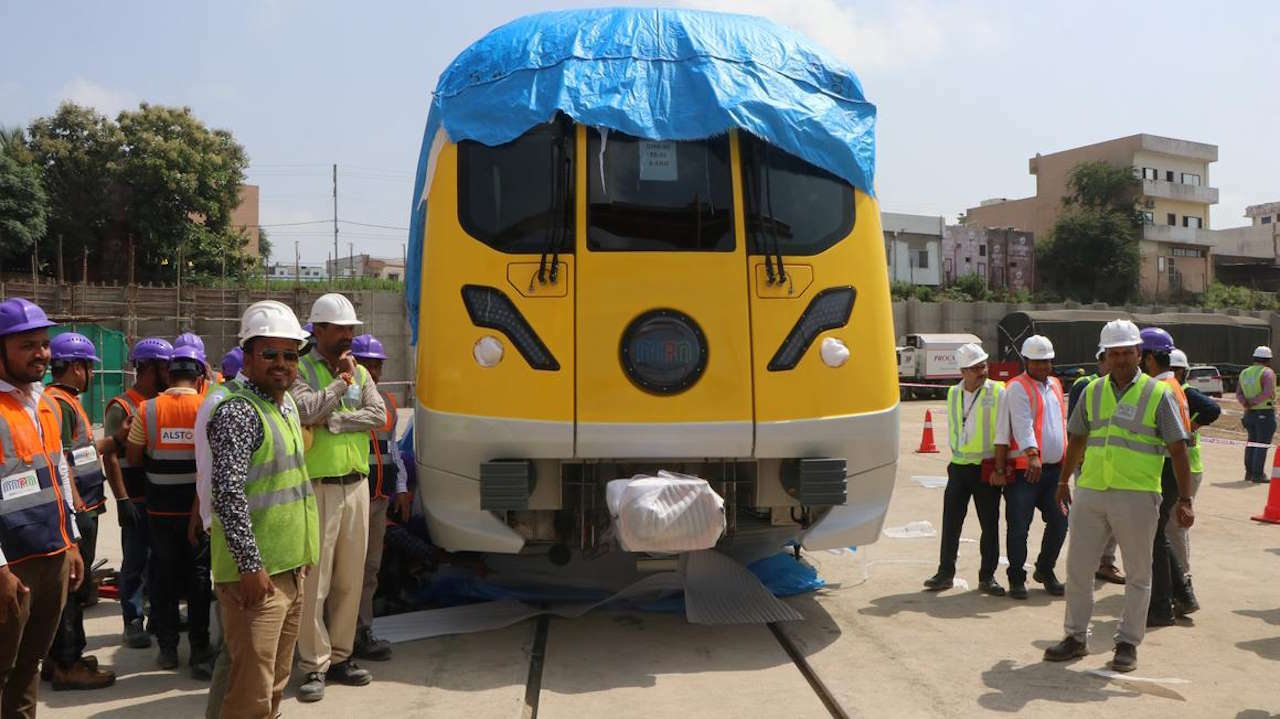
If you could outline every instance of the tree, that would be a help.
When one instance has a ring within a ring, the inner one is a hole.
[[[0,128],[0,266],[8,268],[23,267],[33,245],[46,233],[48,200],[41,181],[40,171],[25,150],[25,139],[20,128]]]
[[[92,266],[104,269],[104,260],[117,259],[119,268],[127,262],[127,254],[100,252],[111,224],[123,221],[122,213],[116,202],[113,177],[122,142],[118,127],[109,119],[93,110],[67,102],[62,104],[54,115],[37,119],[29,125],[27,149],[40,171],[43,184],[48,194],[49,211],[47,233],[53,240],[61,236],[65,256],[75,258],[85,249],[98,254]],[[52,259],[57,249],[56,242],[44,242],[41,248],[43,257]]]
[[[1069,196],[1063,198],[1063,206],[1046,242],[1037,247],[1037,264],[1043,270],[1042,285],[1062,296],[1084,302],[1099,301],[1122,305],[1137,293],[1139,268],[1138,242],[1142,219],[1134,204],[1141,191],[1141,183],[1130,168],[1113,166],[1103,162],[1085,162],[1073,168],[1068,179]]]
[[[115,179],[124,193],[129,226],[135,239],[139,277],[170,280],[170,272],[161,266],[163,260],[177,257],[180,247],[196,276],[219,277],[225,260],[228,275],[242,276],[252,271],[253,261],[243,252],[248,237],[229,226],[230,215],[239,202],[239,189],[248,159],[243,147],[225,130],[209,130],[188,109],[143,104],[135,111],[122,112],[117,119],[124,146]]]

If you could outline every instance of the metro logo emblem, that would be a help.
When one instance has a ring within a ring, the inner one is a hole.
[[[161,428],[160,433],[161,442],[175,444],[194,444],[194,430],[190,428]]]

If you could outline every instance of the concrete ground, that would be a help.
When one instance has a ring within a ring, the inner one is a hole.
[[[807,618],[782,627],[850,717],[1038,716],[1173,717],[1239,717],[1245,719],[1280,716],[1280,694],[1274,677],[1280,668],[1279,526],[1251,522],[1267,501],[1267,486],[1243,483],[1240,446],[1205,443],[1207,476],[1198,499],[1193,551],[1196,588],[1204,609],[1178,626],[1151,630],[1139,650],[1139,670],[1120,680],[1090,674],[1108,661],[1124,588],[1099,585],[1090,656],[1066,665],[1042,663],[1042,649],[1062,637],[1063,602],[1032,585],[1031,599],[1022,602],[956,589],[935,595],[921,591],[921,583],[937,566],[938,538],[889,539],[852,551],[809,553],[828,585],[821,593],[789,599]],[[769,716],[774,717],[830,716],[767,626],[701,627],[667,615],[602,612],[577,620],[550,620],[538,712],[543,717]],[[530,621],[503,630],[400,644],[392,663],[368,663],[376,682],[365,688],[330,687],[323,703],[300,707],[289,691],[285,716],[466,716],[471,719],[529,717],[524,701],[536,623]],[[41,692],[41,717],[201,717],[207,685],[154,667],[155,651],[120,648],[118,605],[106,600],[88,610],[89,651],[120,674],[116,686],[97,692]],[[944,476],[946,423],[940,402],[904,404],[899,477],[886,528],[924,520],[940,528],[942,489],[921,487],[912,476]],[[925,408],[931,408],[942,454],[917,454]],[[121,556],[114,515],[104,515],[101,554],[117,567]],[[957,576],[976,586],[977,543],[962,542]],[[1240,440],[1237,409],[1213,436]],[[976,519],[971,515],[963,536],[977,539]],[[1038,519],[1031,536],[1038,543]]]

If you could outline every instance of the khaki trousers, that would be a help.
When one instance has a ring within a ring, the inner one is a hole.
[[[1152,587],[1153,547],[1162,495],[1158,492],[1141,492],[1117,490],[1101,491],[1077,487],[1069,515],[1065,632],[1080,641],[1087,642],[1094,601],[1094,576],[1108,538],[1114,536],[1121,550],[1126,581],[1123,612],[1114,640],[1139,645],[1144,637]]]
[[[325,672],[333,665],[347,660],[352,653],[362,591],[369,530],[369,493],[366,480],[344,485],[323,483],[317,480],[312,483],[317,502],[320,527],[319,564],[308,572],[298,650],[300,670],[305,673]]]
[[[1191,545],[1189,535],[1189,528],[1184,528],[1179,525],[1175,512],[1171,512],[1165,524],[1165,533],[1169,542],[1171,551],[1186,576],[1191,575],[1190,555]],[[1197,496],[1203,477],[1203,473],[1191,473],[1192,497]],[[1180,577],[1174,577],[1175,586],[1180,583]]]
[[[54,556],[30,558],[8,566],[10,570],[30,591],[20,596],[17,616],[6,613],[4,621],[0,623],[0,716],[4,719],[35,718],[39,680],[39,663],[48,653],[61,619],[68,592],[70,564],[64,552]]]
[[[259,606],[244,610],[238,602],[238,582],[220,583],[215,586],[224,634],[223,652],[229,661],[229,673],[219,715],[227,719],[272,719],[278,712],[282,696],[290,675],[295,645],[298,636],[305,590],[299,576],[301,570],[292,570],[270,576],[275,592],[267,595]]]
[[[378,584],[378,575],[382,561],[389,497],[376,498],[369,501],[369,523],[368,540],[364,570],[363,584],[357,626],[362,630],[371,627],[373,616],[373,600]]]

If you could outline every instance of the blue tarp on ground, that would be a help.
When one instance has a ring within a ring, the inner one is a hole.
[[[463,51],[441,75],[432,100],[418,163],[411,212],[406,291],[413,340],[416,344],[423,233],[422,200],[431,145],[440,127],[452,142],[474,140],[491,146],[508,142],[562,112],[580,123],[653,140],[693,140],[714,136],[737,127],[844,179],[868,194],[874,194],[876,108],[865,99],[860,82],[852,71],[794,31],[757,17],[687,10],[628,8],[550,12],[524,17],[496,29]]]

